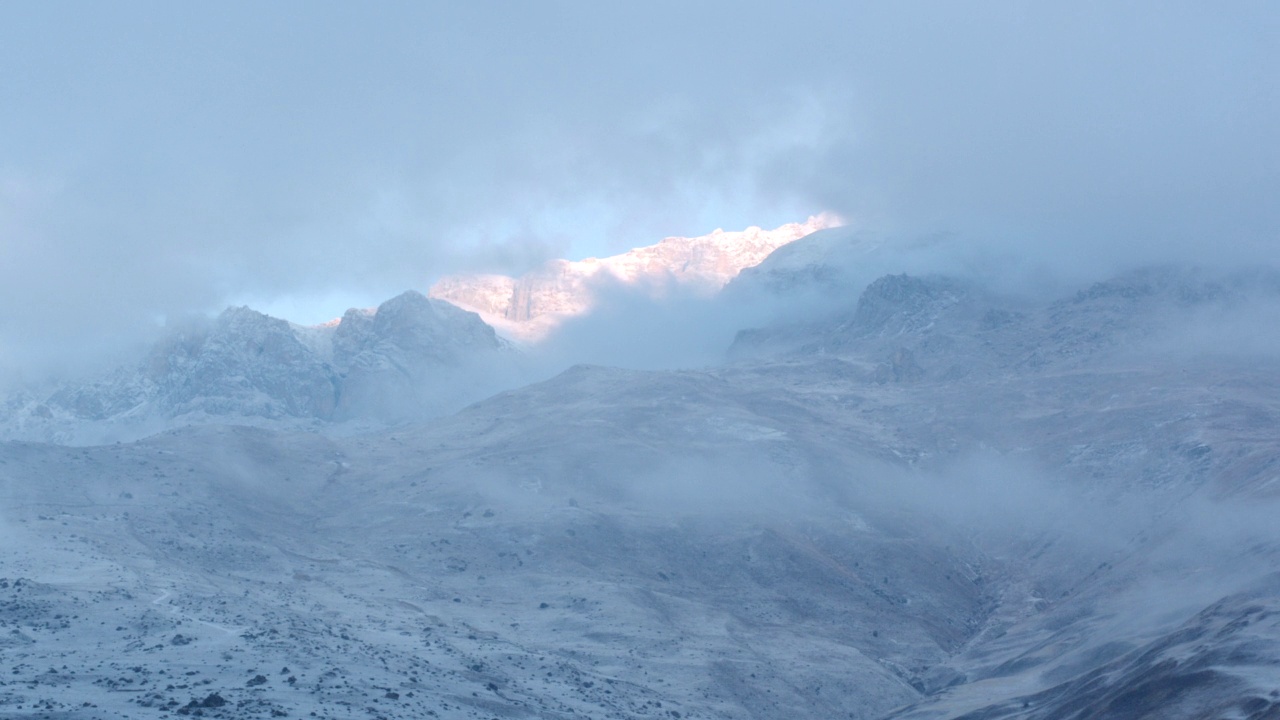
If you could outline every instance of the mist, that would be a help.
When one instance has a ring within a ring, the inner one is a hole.
[[[354,297],[372,303],[454,271],[520,271],[550,257],[603,255],[669,235],[792,221],[821,210],[836,210],[858,225],[897,237],[948,233],[965,249],[1008,255],[1077,279],[1151,261],[1276,262],[1277,108],[1276,10],[1269,4],[1089,4],[1050,9],[1010,3],[880,5],[812,2],[790,7],[650,4],[643,8],[481,5],[447,9],[390,3],[364,13],[328,3],[234,4],[212,11],[134,2],[111,10],[58,3],[5,7],[0,25],[6,73],[0,93],[0,299],[11,309],[0,327],[4,366],[34,371],[58,358],[119,347],[165,318],[246,301],[336,317]]]
[[[0,714],[96,719],[160,712],[218,717],[748,717],[754,720],[1123,717],[1271,719],[1280,714],[1277,459],[1280,455],[1280,6],[1273,2],[992,2],[606,3],[235,1],[198,7],[146,0],[105,3],[0,3],[0,305]],[[766,248],[753,233],[636,257],[642,281],[572,274],[548,260],[612,256],[669,237],[782,226],[829,211],[847,223],[786,244],[718,290],[679,281],[722,279]],[[424,295],[443,277],[544,270],[549,307],[583,313],[534,317],[534,282],[463,287],[457,296],[546,337],[506,340],[476,314]]]
[[[722,363],[736,333],[767,316],[772,309],[767,298],[752,298],[746,302],[730,303],[706,289],[681,285],[674,278],[632,284],[606,279],[592,283],[592,307],[589,313],[563,319],[546,337],[526,350],[532,365],[544,375],[551,375],[571,365],[582,363],[648,370],[707,367]]]

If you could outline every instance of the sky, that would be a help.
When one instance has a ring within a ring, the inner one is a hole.
[[[1018,253],[1034,263],[1083,275],[1149,262],[1278,263],[1280,256],[1280,6],[1273,2],[643,2],[282,2],[11,2],[0,4],[0,355],[0,372],[27,372],[118,349],[164,320],[245,303],[311,323],[465,270],[518,273],[550,258],[609,255],[671,235],[778,225],[827,210],[887,237],[943,233],[964,248]]]

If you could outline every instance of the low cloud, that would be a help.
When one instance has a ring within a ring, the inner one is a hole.
[[[1031,266],[1080,277],[1157,259],[1276,263],[1280,154],[1276,45],[1268,40],[1280,14],[1272,4],[1079,4],[1058,8],[1016,4],[895,6],[818,2],[785,7],[660,3],[626,7],[551,2],[533,6],[385,4],[370,12],[313,4],[91,8],[44,4],[0,10],[0,61],[24,69],[0,86],[0,302],[12,310],[0,325],[4,365],[28,367],[118,345],[172,314],[215,311],[235,300],[393,295],[459,270],[519,270],[551,255],[603,255],[664,237],[796,220],[818,210],[835,210],[862,227],[894,237],[947,233],[966,259],[1015,256]]]

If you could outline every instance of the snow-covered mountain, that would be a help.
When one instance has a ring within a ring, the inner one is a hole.
[[[477,315],[410,290],[372,310],[350,309],[338,322],[308,328],[243,307],[228,309],[213,320],[196,320],[169,329],[139,364],[119,368],[96,380],[64,384],[49,393],[25,393],[9,399],[2,428],[7,437],[81,443],[140,437],[174,425],[202,422],[239,422],[300,426],[317,421],[381,421],[430,416],[455,409],[496,389],[492,375],[500,374],[511,351]]]
[[[212,717],[696,718],[770,720],[845,717],[897,720],[1280,717],[1280,474],[1280,344],[1273,340],[1280,276],[1262,270],[1228,273],[1170,267],[1137,270],[1054,297],[1019,297],[970,277],[895,272],[861,283],[885,247],[848,231],[827,231],[784,246],[729,287],[779,298],[821,296],[736,337],[728,362],[700,369],[649,371],[580,365],[540,382],[494,394],[444,417],[351,429],[335,420],[413,415],[442,388],[476,391],[455,373],[510,354],[477,315],[411,292],[325,327],[303,328],[241,308],[173,332],[140,366],[19,404],[9,421],[31,430],[90,420],[109,427],[155,416],[167,430],[135,442],[88,447],[0,441],[0,658],[0,714],[86,719],[160,713]]]
[[[815,232],[840,225],[833,215],[818,215],[800,223],[791,223],[769,231],[755,226],[740,232],[715,231],[700,237],[669,237],[654,245],[637,248],[616,256],[575,261],[554,260],[517,278],[501,275],[465,275],[442,278],[430,289],[429,294],[480,314],[488,323],[517,339],[538,339],[563,319],[588,312],[602,287],[617,283],[660,291],[667,282],[712,291],[720,289],[744,269],[755,266],[779,248]]]
[[[923,350],[920,376],[882,382],[864,372],[879,361],[872,338],[917,347],[966,334],[998,298],[959,280],[892,276],[872,285],[837,334],[859,341],[697,371],[644,372],[581,365],[544,382],[496,395],[446,418],[351,436],[215,426],[181,428],[135,443],[87,448],[0,442],[0,484],[6,551],[0,594],[6,626],[0,708],[12,713],[88,719],[165,712],[220,718],[260,716],[714,718],[1218,718],[1265,720],[1280,712],[1280,617],[1275,459],[1280,453],[1280,391],[1275,356],[1208,359],[1147,351],[1113,352],[1143,318],[1199,307],[1213,282],[1187,284],[1137,275],[1098,284],[1050,305],[1080,318],[1126,317],[1134,324],[1098,327],[1099,341],[1068,366],[1011,363],[1000,373],[939,374]],[[1048,343],[1064,325],[1042,328],[1022,326]]]
[[[766,290],[776,293],[799,292],[845,292],[865,284],[878,267],[877,255],[888,247],[900,248],[903,243],[889,243],[884,238],[847,226],[833,226],[821,229],[780,247],[758,263],[745,267],[737,277],[731,280],[730,287],[736,290]]]

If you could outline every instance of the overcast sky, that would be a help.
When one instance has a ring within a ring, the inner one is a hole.
[[[668,235],[781,224],[825,209],[859,225],[890,234],[947,233],[957,242],[1015,251],[1048,265],[1104,271],[1125,263],[1209,257],[1239,262],[1276,262],[1280,206],[1280,4],[1273,2],[1046,3],[446,2],[308,2],[5,2],[0,8],[0,368],[20,367],[71,351],[89,353],[166,316],[217,310],[231,301],[294,309],[311,322],[462,270],[521,271],[548,257],[609,254]]]

